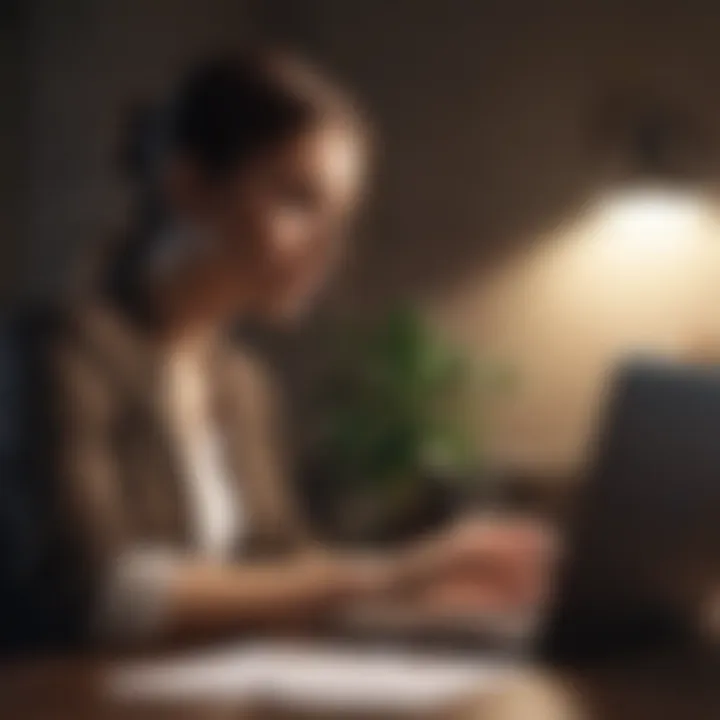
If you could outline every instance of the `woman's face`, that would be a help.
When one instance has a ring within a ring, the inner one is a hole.
[[[208,192],[201,220],[221,249],[224,268],[219,268],[217,281],[234,285],[228,296],[236,300],[238,306],[228,311],[242,310],[264,318],[281,319],[298,314],[319,288],[340,252],[343,233],[359,195],[363,168],[363,151],[357,135],[344,126],[329,125],[302,134],[260,155],[231,180]]]

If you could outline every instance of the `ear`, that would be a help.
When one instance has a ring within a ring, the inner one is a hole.
[[[207,201],[207,187],[195,163],[184,157],[176,157],[170,161],[164,176],[164,193],[172,207],[183,214],[192,216],[202,213]]]

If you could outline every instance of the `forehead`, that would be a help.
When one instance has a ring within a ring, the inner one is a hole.
[[[275,165],[299,180],[311,185],[318,191],[341,199],[353,197],[359,191],[365,167],[364,148],[359,134],[347,124],[339,122],[318,127],[300,134],[278,148],[273,154],[273,160]]]

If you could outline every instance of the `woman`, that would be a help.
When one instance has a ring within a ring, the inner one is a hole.
[[[99,293],[65,316],[54,342],[52,367],[56,465],[59,469],[57,509],[58,547],[64,548],[63,591],[97,639],[142,640],[215,633],[315,617],[356,598],[386,593],[409,581],[425,582],[469,555],[482,555],[476,541],[445,539],[396,557],[371,560],[334,555],[314,548],[281,481],[269,433],[271,421],[257,368],[229,345],[222,332],[238,317],[279,321],[300,312],[320,284],[341,248],[341,237],[362,191],[367,139],[352,105],[336,89],[296,62],[280,57],[259,55],[211,62],[192,73],[174,95],[136,160],[141,210],[131,240],[123,247]],[[517,574],[536,544],[514,532],[506,567]],[[491,556],[502,556],[507,543],[490,540]]]

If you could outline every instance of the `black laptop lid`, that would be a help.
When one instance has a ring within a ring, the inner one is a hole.
[[[596,464],[590,475],[568,543],[569,553],[560,577],[556,604],[545,633],[544,652],[552,659],[566,661],[599,658],[687,639],[696,623],[698,607],[716,579],[720,553],[720,370],[657,362],[635,362],[620,369],[611,385],[609,406],[601,427]]]

